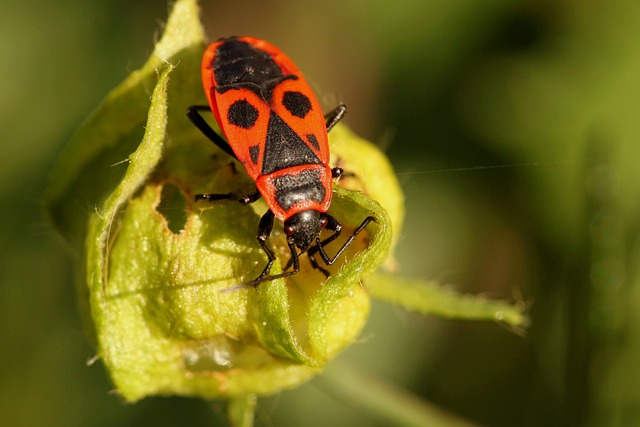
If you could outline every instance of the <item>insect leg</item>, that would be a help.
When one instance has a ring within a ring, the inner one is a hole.
[[[326,129],[328,133],[343,117],[346,113],[347,109],[344,104],[339,104],[337,107],[326,115],[325,114]]]
[[[317,261],[313,255],[308,254],[308,257],[313,268],[318,270],[325,275],[326,279],[330,276],[329,271],[319,265]]]
[[[256,286],[263,282],[290,276],[298,273],[300,268],[299,263],[299,259],[293,239],[289,238],[286,240],[291,254],[291,258],[293,265],[293,270],[274,275],[268,275],[276,258],[272,250],[267,245],[267,240],[272,230],[274,222],[274,213],[269,209],[263,216],[260,221],[258,229],[258,234],[257,238],[261,247],[266,254],[269,260],[262,272],[255,280],[241,284],[248,286]]]
[[[241,196],[239,196],[233,193],[224,193],[220,194],[216,193],[204,194],[195,194],[195,201],[197,202],[200,200],[214,201],[219,200],[233,200],[245,205],[251,204],[259,199],[262,195],[257,191]]]
[[[200,113],[200,111],[211,111],[210,106],[200,105],[193,105],[187,108],[187,116],[199,130],[222,150],[237,160],[237,157],[226,140],[219,135],[204,119]]]
[[[259,277],[253,281],[258,283],[269,273],[275,258],[273,251],[267,246],[267,240],[272,230],[274,223],[274,213],[270,210],[268,210],[262,217],[259,223],[257,239],[261,247],[266,254],[269,260]]]
[[[233,200],[235,196],[233,193],[218,194],[208,193],[206,194],[196,194],[195,197],[195,202],[197,202],[201,200],[213,201],[220,200],[229,200],[229,199]]]
[[[352,234],[334,256],[330,259],[324,250],[324,246],[334,240],[340,235],[341,227],[340,223],[336,219],[329,215],[327,215],[328,222],[326,228],[329,229],[335,229],[335,233],[333,235],[321,242],[319,238],[316,240],[317,244],[310,253],[312,256],[315,252],[319,252],[325,264],[332,265],[337,259],[352,242],[355,238],[371,221],[375,221],[375,217],[371,216],[366,217],[360,225]]]

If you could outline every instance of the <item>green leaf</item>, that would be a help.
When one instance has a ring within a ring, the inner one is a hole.
[[[447,318],[466,320],[484,320],[501,322],[516,328],[522,328],[528,326],[528,319],[524,311],[524,304],[513,305],[503,301],[488,299],[482,296],[458,293],[450,286],[443,286],[438,283],[405,278],[384,274],[375,274],[366,281],[366,287],[374,298],[400,305],[409,310],[416,311],[423,314],[429,314]]]
[[[112,269],[115,264],[122,269],[121,262],[130,258],[125,254],[121,254],[117,246],[112,247],[111,234],[118,227],[116,220],[121,209],[138,189],[160,160],[166,131],[167,118],[166,89],[169,73],[172,67],[167,67],[160,77],[152,98],[152,105],[144,138],[137,151],[130,156],[130,164],[121,183],[107,200],[101,210],[91,217],[87,239],[87,280],[90,291],[91,315],[95,328],[98,341],[98,353],[108,367],[112,367],[112,377],[125,397],[134,396],[154,374],[143,369],[145,361],[167,351],[161,344],[155,341],[141,319],[136,316],[138,307],[128,302],[132,299],[118,290],[108,288],[111,283],[110,277],[119,271]],[[135,263],[129,266],[127,274],[132,278],[134,287],[140,279],[144,265]],[[118,339],[121,331],[126,331],[128,341],[139,342],[139,346],[113,345],[122,344]],[[118,384],[119,374],[128,369],[134,371],[135,375],[127,375],[123,384]],[[151,256],[157,255],[154,250],[142,249]],[[135,289],[129,289],[128,295],[136,296]],[[115,296],[111,297],[111,292],[118,292]]]

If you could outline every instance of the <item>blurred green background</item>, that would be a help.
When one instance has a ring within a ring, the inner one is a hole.
[[[640,68],[640,5],[636,0],[593,1],[421,0],[273,1],[203,1],[204,19],[210,38],[248,34],[268,39],[291,56],[315,86],[326,109],[343,100],[349,107],[348,125],[387,150],[407,194],[407,219],[397,254],[403,276],[438,280],[466,291],[528,304],[533,324],[526,333],[517,334],[496,324],[448,321],[414,314],[376,302],[362,342],[346,350],[340,361],[398,386],[479,424],[493,426],[534,425],[640,426],[640,286],[638,275],[640,216]],[[0,15],[0,106],[5,144],[0,161],[1,232],[0,337],[0,425],[31,426],[225,425],[223,404],[189,399],[154,398],[126,406],[109,393],[110,385],[100,364],[85,366],[93,355],[76,308],[72,257],[50,229],[42,212],[41,193],[56,155],[82,121],[126,75],[144,63],[169,11],[164,1],[104,0],[80,1],[7,0]],[[259,402],[258,425],[389,425],[338,395],[322,379]]]

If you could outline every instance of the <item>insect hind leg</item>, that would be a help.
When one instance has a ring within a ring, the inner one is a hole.
[[[237,160],[237,157],[228,142],[213,129],[202,116],[199,111],[207,111],[211,112],[211,107],[204,105],[193,105],[187,108],[187,116],[196,127],[208,138],[222,150]]]

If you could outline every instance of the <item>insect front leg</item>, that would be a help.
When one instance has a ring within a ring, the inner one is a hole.
[[[273,228],[274,220],[274,214],[269,209],[263,216],[260,221],[258,229],[258,234],[257,239],[261,247],[268,257],[268,262],[260,275],[255,280],[241,284],[243,285],[256,287],[263,282],[273,280],[290,276],[298,273],[300,268],[298,255],[292,238],[287,238],[287,242],[291,255],[291,261],[293,265],[293,270],[274,275],[268,275],[276,258],[274,253],[267,245],[267,240]]]
[[[328,270],[322,267],[318,264],[318,262],[314,256],[308,253],[308,257],[313,268],[320,271],[327,278],[329,278],[330,274]]]
[[[341,224],[333,217],[327,214],[328,221],[326,227],[328,230],[335,230],[335,233],[323,241],[318,238],[316,240],[316,246],[309,251],[310,255],[316,254],[314,252],[319,252],[321,257],[326,265],[332,265],[337,259],[352,242],[359,233],[372,221],[376,222],[375,217],[371,216],[366,217],[357,229],[352,234],[334,256],[331,258],[327,255],[324,249],[325,245],[335,240],[341,234]]]
[[[274,222],[274,213],[269,209],[262,217],[259,223],[257,239],[261,247],[268,257],[268,262],[262,272],[254,282],[260,283],[261,279],[268,275],[275,260],[275,256],[272,250],[268,247],[266,242],[272,231]]]

